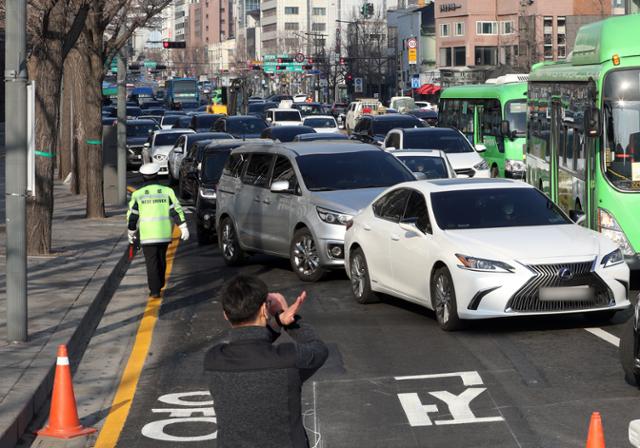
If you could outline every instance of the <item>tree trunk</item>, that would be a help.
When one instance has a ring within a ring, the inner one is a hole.
[[[101,115],[102,95],[102,82],[104,77],[103,54],[103,33],[100,28],[98,12],[94,9],[95,5],[89,11],[83,33],[77,44],[77,49],[80,56],[80,63],[76,74],[83,86],[82,102],[79,117],[80,121],[79,152],[86,154],[86,162],[80,171],[86,182],[86,218],[105,218],[103,182],[102,125]]]
[[[30,197],[27,202],[27,219],[29,232],[27,242],[27,251],[29,255],[38,255],[51,253],[51,228],[54,202],[53,187],[53,182],[55,155],[58,130],[59,108],[59,100],[62,70],[62,51],[61,44],[54,40],[43,40],[33,51],[28,64],[30,78],[36,82],[36,92],[35,109],[36,119],[35,128],[36,150],[38,154],[35,159],[36,184],[35,189],[35,197]],[[51,21],[53,27],[56,15],[51,14]]]
[[[88,86],[86,80],[88,76],[86,68],[83,63],[79,50],[75,49],[69,53],[65,67],[67,76],[71,86],[71,106],[73,114],[73,120],[72,124],[73,130],[71,137],[72,141],[71,145],[72,174],[73,172],[71,188],[72,193],[77,194],[86,194],[87,165],[86,150],[86,146],[79,143],[85,141],[84,129],[82,125],[84,109],[84,98],[86,98]],[[81,39],[77,44],[78,47],[82,46]]]

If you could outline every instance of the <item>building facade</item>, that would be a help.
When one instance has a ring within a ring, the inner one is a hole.
[[[435,0],[437,62],[439,68],[460,72],[476,71],[481,77],[483,72],[499,70],[508,71],[518,70],[527,71],[533,63],[545,60],[553,61],[567,59],[572,48],[578,28],[584,24],[603,19],[613,13],[611,0],[499,0]]]

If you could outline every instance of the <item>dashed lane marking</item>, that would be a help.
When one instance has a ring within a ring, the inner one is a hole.
[[[115,448],[131,408],[137,387],[152,340],[154,330],[163,298],[166,285],[159,298],[149,298],[137,332],[134,344],[107,417],[94,446],[96,448]],[[167,264],[164,283],[168,283],[172,269],[176,251],[180,241],[180,231],[176,225],[173,230],[172,240],[167,251]]]
[[[615,347],[619,347],[620,343],[620,339],[612,334],[600,328],[594,327],[596,328],[585,328],[586,331],[607,342],[615,346]]]

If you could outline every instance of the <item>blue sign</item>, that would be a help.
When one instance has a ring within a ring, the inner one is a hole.
[[[412,77],[411,82],[411,87],[414,89],[416,89],[420,87],[420,79],[416,77]]]

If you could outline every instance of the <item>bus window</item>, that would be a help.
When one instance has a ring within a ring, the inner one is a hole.
[[[468,138],[470,142],[474,143],[474,106],[471,102],[467,101],[461,101],[460,121],[456,127]]]
[[[526,121],[527,115],[527,105],[525,100],[516,100],[508,102],[505,108],[505,120],[509,121],[511,132],[515,132],[516,136],[523,137],[526,133],[527,125]]]
[[[500,103],[498,100],[485,100],[482,104],[483,106],[481,128],[482,137],[487,135],[491,136],[498,137],[500,132],[500,125],[502,117]],[[502,147],[500,151],[504,151],[504,147]]]

